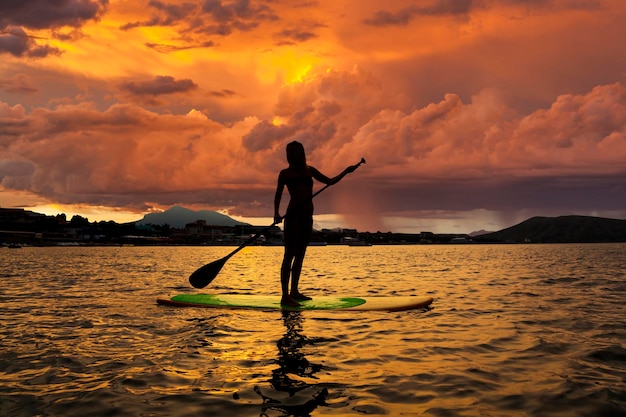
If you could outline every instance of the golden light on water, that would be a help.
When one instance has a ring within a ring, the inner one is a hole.
[[[234,415],[286,415],[286,410],[345,415],[363,414],[390,415],[432,414],[436,410],[448,410],[450,414],[523,416],[547,410],[546,415],[561,415],[584,394],[586,411],[575,415],[596,415],[607,403],[601,393],[624,386],[614,368],[605,361],[618,355],[623,309],[623,244],[606,245],[412,245],[356,247],[338,246],[309,248],[300,289],[312,295],[429,295],[436,299],[430,309],[399,312],[381,312],[226,310],[164,307],[154,304],[155,297],[187,292],[186,273],[203,263],[223,257],[232,247],[82,247],[5,249],[11,280],[6,281],[5,297],[21,300],[4,306],[10,314],[2,315],[12,330],[4,335],[10,357],[0,385],[23,395],[11,397],[30,408],[58,415],[89,413],[103,396],[132,415],[193,413],[197,410],[218,409]],[[283,255],[281,247],[248,247],[230,260],[205,293],[277,294],[279,290],[278,270]],[[32,351],[33,342],[42,348]]]
[[[369,162],[316,202],[315,229],[352,227],[361,231],[459,233],[500,230],[535,216],[586,215],[624,219],[625,100],[626,12],[623,0],[555,1],[353,1],[139,0],[2,1],[0,27],[0,207],[123,223],[175,205],[258,216],[236,219],[265,226],[271,223],[271,200],[287,141],[303,139],[310,162],[330,177],[362,156]],[[306,295],[402,296],[429,295],[435,300],[430,310],[388,313],[311,311],[286,317],[279,311],[187,309],[157,307],[155,299],[192,291],[187,278],[196,268],[229,254],[235,247],[107,246],[12,247],[2,240],[2,301],[0,305],[0,415],[85,415],[101,413],[133,415],[363,415],[572,416],[621,415],[626,408],[624,374],[625,323],[624,244],[510,245],[465,244],[309,247],[300,286]],[[248,247],[229,260],[206,292],[279,295],[283,247]]]

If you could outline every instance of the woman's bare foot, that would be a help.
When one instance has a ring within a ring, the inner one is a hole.
[[[293,307],[297,307],[301,305],[300,303],[299,303],[290,296],[288,294],[287,296],[283,296],[281,299],[281,305],[289,306]]]
[[[292,299],[300,301],[312,300],[312,297],[309,297],[297,291],[298,292],[292,292],[290,295]]]

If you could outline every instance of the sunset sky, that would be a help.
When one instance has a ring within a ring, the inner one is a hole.
[[[577,214],[626,219],[626,8],[623,0],[419,0],[415,1],[227,0],[24,0],[0,2],[0,207],[19,207],[49,214],[79,214],[92,220],[136,221],[149,211],[167,209],[173,205],[220,211],[255,224],[270,224],[277,173],[286,166],[284,144],[297,139],[305,145],[309,163],[330,177],[364,157],[367,163],[316,198],[316,227],[346,226],[371,231],[458,233],[505,228],[535,215],[550,216]]]

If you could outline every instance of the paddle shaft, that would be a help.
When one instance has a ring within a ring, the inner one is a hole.
[[[257,240],[260,236],[266,232],[271,228],[280,223],[284,218],[289,216],[291,212],[288,211],[279,221],[275,221],[270,225],[264,228],[253,236],[240,245],[239,247],[229,254],[223,258],[224,262],[229,259],[245,247]],[[339,182],[332,183],[334,184],[329,183],[316,192],[308,199],[302,204],[307,203],[311,200],[329,187]],[[365,163],[365,159],[363,157],[357,165],[355,169],[362,164]]]
[[[226,256],[216,261],[214,261],[199,268],[190,275],[189,280],[193,287],[198,288],[203,288],[209,284],[217,275],[225,263],[234,255],[242,249],[250,244],[260,237],[264,233],[290,215],[289,209],[286,214],[278,220],[276,220],[270,225],[264,228],[247,240],[236,249]],[[352,172],[358,168],[362,164],[366,161],[362,158],[358,164],[347,168],[348,171],[345,171],[341,174],[339,179],[326,185],[315,193],[302,204],[307,203],[331,185],[338,183],[346,174]]]

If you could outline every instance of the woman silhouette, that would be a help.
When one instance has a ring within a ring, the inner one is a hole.
[[[304,295],[298,289],[301,270],[307,247],[312,236],[313,216],[314,209],[312,199],[313,179],[328,185],[334,184],[342,179],[345,175],[354,171],[360,164],[347,167],[342,173],[332,179],[326,176],[312,166],[307,165],[305,151],[303,145],[296,141],[288,143],[286,150],[288,168],[282,170],[278,176],[277,187],[274,202],[274,217],[276,224],[284,220],[284,256],[281,268],[281,285],[282,293],[281,304],[289,306],[299,306],[298,300],[310,300],[311,298]],[[286,185],[288,190],[290,199],[285,216],[281,218],[279,211],[282,194]]]

